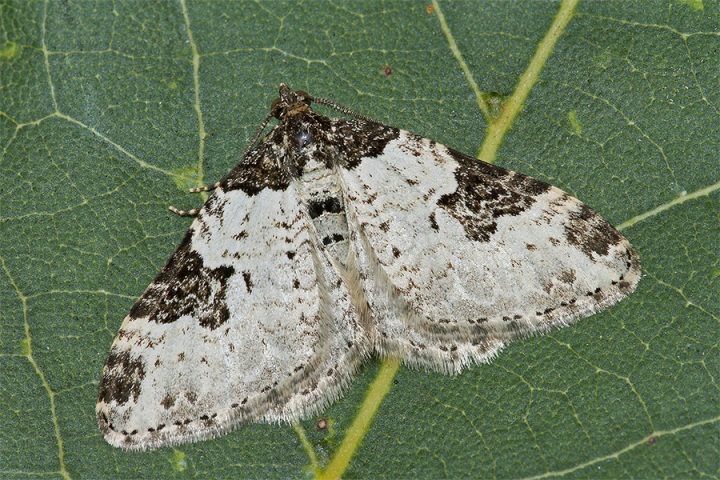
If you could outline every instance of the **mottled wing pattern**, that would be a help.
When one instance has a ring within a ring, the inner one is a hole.
[[[148,449],[212,437],[248,422],[289,420],[314,413],[338,398],[369,349],[369,339],[360,327],[346,287],[328,261],[316,239],[294,181],[277,168],[275,146],[263,143],[224,179],[199,214],[174,255],[125,318],[103,370],[96,412],[101,430],[110,444],[132,450]]]
[[[639,258],[626,239],[585,204],[549,184],[484,163],[420,137],[367,119],[327,100],[292,91],[283,83],[270,111],[280,122],[218,185],[173,256],[125,318],[103,370],[97,406],[99,426],[109,443],[133,451],[205,439],[252,421],[285,421],[310,416],[337,399],[369,352],[401,358],[406,364],[453,374],[472,362],[489,361],[507,341],[562,326],[608,307],[633,291],[640,277]],[[348,120],[328,119],[309,107],[315,101],[356,117]]]
[[[341,166],[340,171],[345,195],[352,241],[375,330],[373,334],[375,351],[384,356],[398,356],[411,365],[446,372],[456,372],[469,363],[489,361],[507,341],[562,326],[608,307],[633,291],[640,275],[639,258],[626,239],[595,212],[575,198],[549,184],[477,160],[402,130],[398,138],[389,143],[381,154]]]

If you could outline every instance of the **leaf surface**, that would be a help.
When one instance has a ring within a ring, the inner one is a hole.
[[[464,2],[426,4],[405,2],[180,2],[0,2],[0,466],[1,477],[158,478],[186,475],[217,478],[308,477],[332,461],[381,369],[378,359],[367,364],[343,399],[326,410],[329,428],[319,431],[313,418],[298,425],[252,425],[215,440],[145,453],[126,453],[106,445],[96,427],[94,408],[101,368],[123,317],[175,249],[191,221],[168,213],[168,204],[191,209],[203,201],[185,188],[216,181],[237,162],[283,82],[470,154],[480,151],[500,104],[483,113],[477,99],[508,99],[515,91],[562,6],[554,3]],[[719,255],[720,33],[718,3],[697,0],[664,2],[581,2],[537,72],[537,79],[497,146],[494,162],[553,183],[583,200],[620,228],[639,251],[645,274],[636,293],[613,308],[550,335],[513,343],[491,364],[473,367],[453,377],[401,368],[343,476],[347,478],[454,477],[720,477],[718,342],[720,335]]]

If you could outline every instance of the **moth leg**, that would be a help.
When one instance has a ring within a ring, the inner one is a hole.
[[[195,208],[188,210],[180,210],[173,206],[169,206],[169,210],[176,214],[180,216],[197,216],[198,212],[200,211],[201,207]],[[195,193],[206,192],[217,188],[221,185],[219,181],[211,185],[203,186],[189,189],[189,193]]]
[[[206,192],[214,189],[219,187],[220,186],[220,182],[219,181],[209,186],[203,186],[194,188],[190,188],[189,191],[191,193],[195,193]]]
[[[176,214],[180,216],[197,216],[201,208],[202,207],[195,208],[188,210],[180,210],[173,206],[168,206],[169,210]]]

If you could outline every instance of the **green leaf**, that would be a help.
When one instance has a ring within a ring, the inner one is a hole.
[[[645,275],[636,293],[613,308],[550,335],[515,342],[491,364],[473,367],[454,377],[400,368],[342,477],[672,477],[720,477],[719,400],[720,153],[720,14],[717,1],[580,2],[541,63],[533,63],[557,16],[569,4],[493,2],[366,2],[90,2],[74,2],[0,2],[0,394],[0,477],[9,478],[309,477],[333,461],[368,392],[374,394],[381,365],[376,359],[362,370],[346,395],[323,413],[329,428],[317,430],[315,417],[297,425],[251,425],[218,439],[145,453],[127,453],[106,445],[96,426],[94,406],[102,366],[123,317],[179,243],[191,220],[168,213],[168,204],[191,209],[203,201],[185,188],[216,181],[238,161],[282,82],[471,154],[481,150],[528,71],[537,75],[494,146],[493,162],[550,182],[582,199],[622,229],[640,253]]]

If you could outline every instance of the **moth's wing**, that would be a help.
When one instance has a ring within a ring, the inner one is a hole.
[[[617,230],[579,200],[544,182],[482,162],[402,130],[380,153],[340,166],[351,232],[351,239],[376,331],[372,333],[375,351],[384,356],[398,356],[411,365],[454,373],[470,362],[489,361],[506,342],[568,324],[610,306],[633,291],[640,275],[639,258],[629,243]]]
[[[311,415],[338,398],[364,356],[370,352],[369,339],[357,323],[357,314],[349,299],[349,294],[314,239],[307,214],[303,211],[295,184],[284,177],[270,155],[256,152],[225,178],[201,211],[171,259],[133,307],[120,328],[103,371],[97,406],[98,423],[109,444],[131,450],[140,450],[200,440],[224,433],[236,426],[253,421],[282,421]]]

